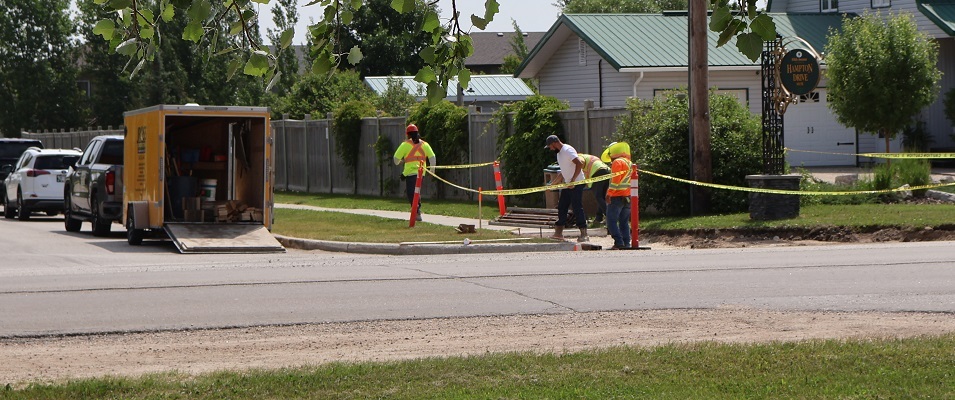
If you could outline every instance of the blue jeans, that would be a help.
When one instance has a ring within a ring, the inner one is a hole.
[[[583,185],[578,184],[571,188],[561,189],[558,202],[558,219],[555,225],[560,226],[566,226],[568,209],[572,207],[578,229],[587,227],[586,215],[582,205],[582,201]]]
[[[616,196],[610,198],[610,202],[607,208],[607,219],[606,223],[607,229],[614,241],[614,246],[621,248],[630,247],[631,243],[631,230],[630,225],[631,205],[629,197],[622,197]]]

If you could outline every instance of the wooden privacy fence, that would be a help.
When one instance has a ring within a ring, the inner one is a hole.
[[[331,115],[326,119],[272,120],[275,143],[276,190],[316,193],[354,194],[387,197],[403,197],[405,192],[401,176],[403,165],[395,165],[391,159],[395,149],[405,140],[406,117],[366,118],[362,121],[357,173],[351,175],[336,152]],[[586,108],[558,112],[567,142],[581,152],[599,156],[616,130],[619,116],[630,113],[624,108],[609,108],[599,109]],[[468,165],[496,161],[500,152],[496,144],[501,131],[492,121],[492,114],[471,112],[468,117],[469,136]],[[26,133],[22,137],[38,139],[48,148],[75,148],[84,149],[93,137],[101,135],[124,135],[124,128],[90,129],[82,131]],[[495,186],[492,166],[462,169],[440,169],[435,172],[448,181],[467,188],[493,190]],[[475,194],[448,186],[433,179],[428,179],[420,192],[423,198],[443,197],[453,199],[475,199]],[[378,161],[374,145],[380,136],[387,139],[387,155]],[[438,165],[444,165],[440,149],[435,149]],[[422,138],[428,140],[428,132],[422,132]],[[505,180],[504,187],[509,188]]]

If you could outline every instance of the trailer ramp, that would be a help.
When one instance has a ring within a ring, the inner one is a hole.
[[[285,252],[285,249],[262,224],[220,224],[198,223],[165,223],[164,229],[177,248],[182,253],[276,253]]]

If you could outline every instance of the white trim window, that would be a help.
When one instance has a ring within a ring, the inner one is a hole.
[[[871,0],[871,8],[884,8],[891,7],[891,0]]]
[[[820,0],[820,12],[838,12],[838,0]]]

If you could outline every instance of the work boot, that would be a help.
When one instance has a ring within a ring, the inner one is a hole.
[[[550,239],[559,240],[564,240],[564,238],[562,234],[564,227],[565,226],[559,226],[555,225],[554,229],[555,231],[554,235],[550,236]]]
[[[416,217],[416,221],[422,221],[422,214],[419,212]]]
[[[580,235],[577,239],[577,242],[589,242],[589,235],[588,237],[587,227],[580,227]]]

